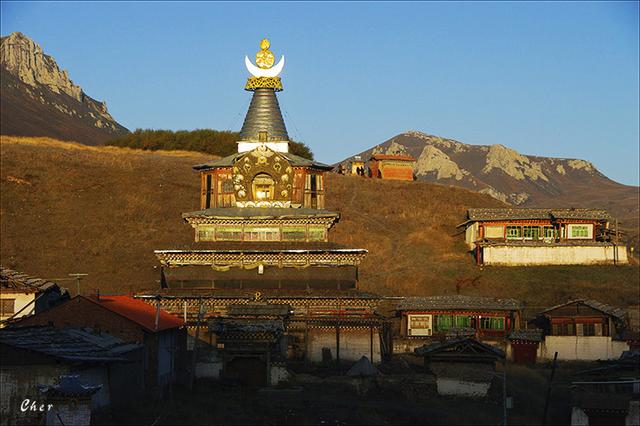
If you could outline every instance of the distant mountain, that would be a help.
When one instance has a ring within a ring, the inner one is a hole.
[[[608,178],[587,161],[579,159],[564,159],[524,155],[503,145],[470,145],[454,140],[415,131],[408,131],[358,154],[366,161],[373,153],[407,154],[416,158],[414,173],[419,180],[463,187],[477,191],[514,205],[527,206],[573,207],[599,207],[607,209],[621,220],[630,234],[628,239],[637,243],[639,208],[639,188],[618,183]]]
[[[40,46],[32,40],[18,31],[0,39],[0,62],[1,84],[0,97],[1,107],[0,114],[1,124],[0,133],[6,135],[37,136],[47,136],[65,140],[72,140],[89,145],[97,145],[115,137],[127,134],[128,130],[115,121],[108,111],[106,103],[98,101],[85,94],[81,87],[71,81],[66,70],[61,70],[53,57],[45,54]]]

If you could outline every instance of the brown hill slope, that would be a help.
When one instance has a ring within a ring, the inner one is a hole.
[[[0,39],[0,71],[1,75],[0,98],[0,132],[4,135],[31,136],[45,136],[68,140],[73,140],[90,145],[96,145],[118,136],[126,134],[128,130],[115,121],[109,113],[104,102],[100,102],[85,94],[83,90],[69,79],[67,72],[60,69],[54,58],[44,53],[41,47],[32,40],[20,33],[13,33]]]
[[[190,166],[209,158],[194,153],[141,151],[110,147],[90,147],[46,139],[1,137],[0,141],[1,163],[0,188],[1,262],[6,266],[46,278],[63,277],[72,272],[88,272],[85,288],[99,288],[103,292],[125,292],[131,289],[156,288],[158,276],[153,249],[194,247],[192,229],[181,221],[180,213],[198,208],[199,178]],[[611,303],[627,304],[637,300],[639,267],[477,268],[466,253],[462,238],[454,227],[461,222],[466,207],[499,206],[500,202],[488,196],[459,188],[427,183],[386,182],[331,174],[327,180],[327,207],[342,213],[343,217],[332,231],[333,240],[355,247],[367,248],[370,252],[361,268],[361,288],[391,295],[456,293],[456,283],[461,283],[463,294],[479,294],[520,298],[532,305],[548,305],[574,297],[591,297]],[[464,283],[479,275],[475,287]]]
[[[637,186],[623,185],[608,178],[596,169],[594,165],[584,160],[543,157],[524,155],[502,145],[483,146],[466,144],[458,141],[409,130],[359,154],[366,160],[374,153],[408,154],[418,159],[413,170],[418,180],[457,186],[488,194],[498,199],[515,205],[541,207],[581,207],[606,208],[621,221],[621,227],[626,231],[628,242],[638,247],[640,211],[640,192]]]

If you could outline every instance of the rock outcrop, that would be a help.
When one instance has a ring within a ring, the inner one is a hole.
[[[606,208],[621,219],[635,224],[638,214],[638,188],[620,184],[609,179],[597,170],[593,164],[586,160],[542,157],[522,154],[509,147],[498,144],[482,146],[465,144],[455,140],[411,130],[395,136],[371,149],[357,154],[367,160],[373,152],[407,154],[417,159],[413,170],[419,180],[463,187],[489,195],[501,201],[512,205],[550,207],[591,207]]]
[[[44,53],[42,48],[35,42],[21,33],[17,32],[1,38],[0,49],[0,63],[2,74],[2,134],[29,136],[47,136],[94,145],[129,132],[126,128],[117,123],[109,113],[105,102],[98,101],[85,94],[81,87],[73,83],[66,70],[61,70],[54,58]]]

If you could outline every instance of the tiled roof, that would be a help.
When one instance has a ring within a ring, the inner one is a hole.
[[[508,336],[508,340],[525,340],[529,341],[538,342],[542,341],[542,330],[538,329],[521,329],[519,330],[515,330],[511,332]]]
[[[468,210],[467,214],[470,221],[478,221],[532,219],[582,219],[605,220],[609,220],[612,218],[607,211],[602,209],[576,208],[561,208],[557,209],[551,208],[473,208]]]
[[[291,153],[283,153],[279,152],[278,154],[284,157],[295,167],[307,167],[325,170],[330,170],[334,167],[328,165],[301,157]],[[246,153],[235,153],[233,154],[216,160],[192,166],[196,170],[204,170],[222,167],[231,167],[235,163],[236,159]]]
[[[35,278],[23,273],[22,273],[0,266],[0,287],[3,289],[30,292],[42,292],[60,289],[61,294],[65,294],[67,291],[54,282],[39,278]]]
[[[155,252],[161,253],[180,252],[198,252],[202,251],[207,252],[244,252],[248,253],[257,252],[294,252],[301,253],[306,252],[313,253],[338,251],[336,252],[355,253],[367,253],[366,249],[351,248],[334,242],[321,242],[269,241],[201,241],[196,243],[189,243],[189,249],[181,250],[156,250]]]
[[[48,397],[77,397],[90,396],[99,391],[102,387],[102,385],[93,386],[89,385],[83,385],[79,379],[79,375],[61,375],[59,383],[52,385],[38,385],[39,391]]]
[[[520,303],[514,299],[500,299],[476,296],[454,295],[446,295],[444,296],[416,297],[407,297],[398,303],[397,310],[435,310],[464,309],[487,310],[518,310],[522,307]]]
[[[417,160],[416,159],[410,156],[406,155],[402,155],[380,154],[375,154],[371,156],[372,161],[373,160],[390,160],[409,161],[413,162]]]
[[[253,300],[257,289],[219,288],[214,289],[206,288],[169,288],[167,289],[146,291],[137,293],[136,298],[148,300],[153,298],[157,295],[169,299],[174,298],[191,297],[195,299],[202,298],[245,299]],[[265,300],[294,298],[307,299],[330,299],[334,300],[345,299],[360,299],[376,301],[381,299],[380,296],[370,293],[362,292],[354,289],[348,290],[326,289],[328,290],[312,289],[276,289],[259,290]]]
[[[558,308],[566,306],[577,303],[581,303],[594,309],[616,318],[621,319],[625,318],[626,314],[625,310],[621,308],[617,308],[610,305],[604,304],[595,300],[589,299],[575,299],[577,300],[572,300],[565,303],[554,306],[540,312],[542,314],[552,311]]]
[[[0,343],[13,347],[40,353],[60,359],[70,361],[93,362],[105,362],[124,361],[125,359],[122,355],[132,350],[142,348],[139,344],[124,343],[119,339],[105,333],[95,334],[94,332],[76,328],[68,328],[60,329],[49,326],[31,326],[29,327],[9,327],[0,329]]]
[[[300,208],[252,208],[248,207],[242,208],[231,207],[229,208],[213,208],[185,213],[181,214],[183,218],[200,217],[226,218],[251,219],[279,219],[315,217],[326,217],[339,219],[341,214],[322,209]]]
[[[87,299],[136,323],[149,331],[154,332],[180,327],[184,325],[184,321],[172,315],[165,311],[160,310],[159,320],[157,329],[155,324],[157,311],[156,307],[134,298],[130,296],[101,296],[95,296],[87,297]]]
[[[569,240],[551,241],[547,242],[543,240],[508,240],[504,241],[496,240],[484,240],[476,242],[476,245],[483,247],[494,246],[505,247],[503,246],[512,247],[537,247],[544,246],[549,247],[586,246],[601,247],[614,246],[613,242],[586,240],[574,239],[576,240]]]
[[[468,352],[479,355],[489,355],[498,358],[504,358],[505,356],[504,352],[498,348],[478,341],[473,338],[463,338],[461,339],[450,340],[443,342],[438,342],[416,348],[413,352],[419,356],[431,356],[437,354],[443,354],[450,353],[453,355],[463,354]]]

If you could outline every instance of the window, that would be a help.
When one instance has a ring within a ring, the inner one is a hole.
[[[326,239],[326,229],[323,227],[309,227],[308,234],[309,241],[325,241]]]
[[[540,238],[540,227],[538,226],[524,226],[523,229],[523,233],[524,239],[528,239],[537,240]]]
[[[215,228],[211,227],[201,228],[199,227],[197,233],[198,231],[198,241],[214,241],[214,234]]]
[[[471,317],[469,316],[459,316],[459,315],[455,317],[455,324],[456,328],[470,328],[471,326]]]
[[[543,229],[543,235],[545,239],[553,238],[555,237],[554,228],[551,226],[544,226]]]
[[[215,231],[215,241],[242,241],[242,228],[238,227],[218,227]]]
[[[280,241],[280,233],[279,228],[245,228],[244,237],[244,241]]]
[[[272,200],[274,196],[274,182],[272,178],[268,174],[262,173],[255,176],[252,183],[253,189],[253,197],[255,201],[263,201]]]
[[[485,317],[481,318],[481,328],[483,329],[494,330],[504,330],[504,318],[500,317]]]
[[[502,226],[487,226],[485,227],[484,236],[486,238],[500,238],[500,239],[504,238],[504,227]]]
[[[283,225],[282,232],[282,241],[306,241],[306,231],[305,227],[284,227]]]
[[[570,230],[570,238],[589,238],[590,236],[590,225],[571,225],[569,226]]]
[[[408,315],[408,336],[430,336],[432,333],[432,315]]]
[[[586,336],[594,336],[596,335],[595,330],[595,324],[591,323],[584,323],[586,324],[581,324],[582,326],[583,334],[581,335]]]
[[[439,331],[446,331],[453,327],[453,318],[455,318],[451,315],[437,315],[436,318],[436,330]]]
[[[11,315],[15,313],[15,299],[0,299],[0,315],[4,316],[8,315]]]
[[[207,209],[211,207],[211,197],[212,179],[212,175],[207,173],[206,178],[206,183],[205,192],[206,190],[205,197],[205,208]]]
[[[507,226],[506,231],[506,235],[507,239],[518,239],[522,238],[522,227],[518,226]]]
[[[568,336],[575,335],[574,324],[565,322],[563,323],[556,323],[552,325],[552,335],[561,336]]]

